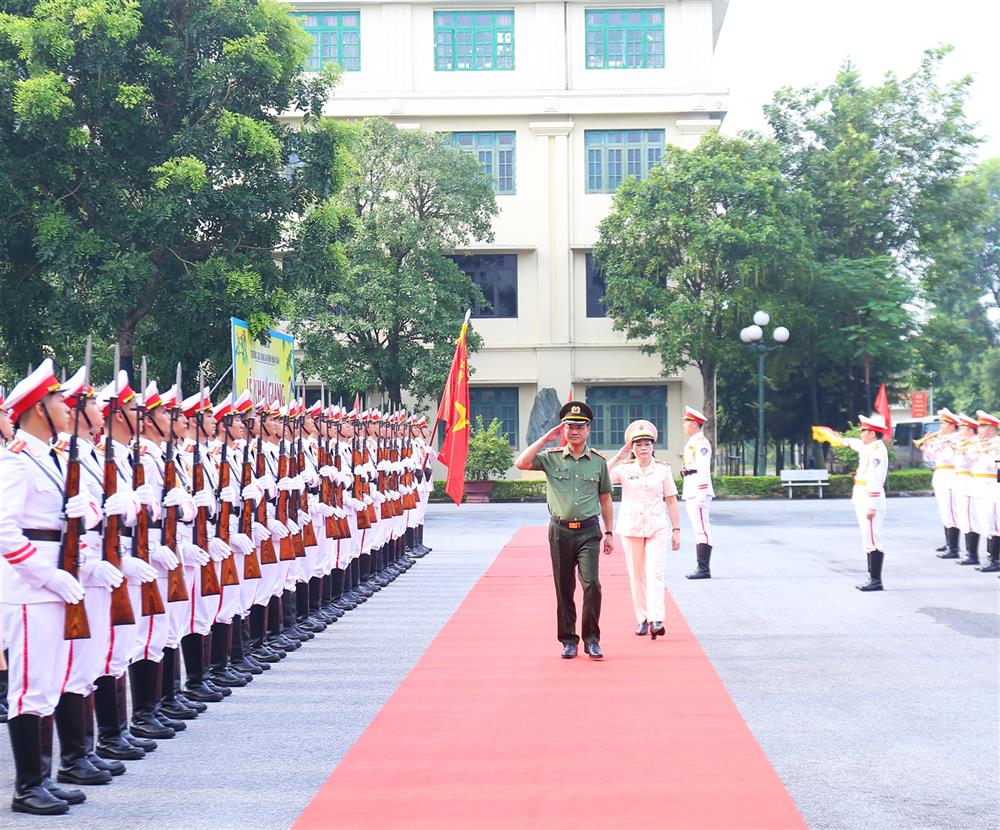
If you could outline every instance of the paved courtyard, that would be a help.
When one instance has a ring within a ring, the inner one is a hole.
[[[667,585],[739,709],[812,828],[996,828],[1000,814],[1000,580],[934,557],[941,534],[930,498],[890,499],[884,593],[863,595],[852,588],[864,575],[851,506],[844,500],[734,501],[714,504],[715,550],[712,581],[692,583],[682,578],[693,562],[691,533],[684,518],[684,550],[668,557]],[[219,704],[108,787],[88,788],[88,802],[62,817],[39,818],[0,813],[0,828],[60,826],[89,830],[126,822],[130,828],[287,828],[382,706],[518,526],[545,524],[545,505],[431,506],[426,539],[436,550],[399,580],[226,702]],[[0,799],[11,791],[13,772],[5,730],[0,738]],[[517,648],[500,636],[483,647]],[[374,778],[371,786],[391,790],[396,782]],[[718,781],[718,798],[726,798],[726,780]]]

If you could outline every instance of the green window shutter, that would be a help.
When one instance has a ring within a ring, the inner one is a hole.
[[[514,10],[502,11],[471,10],[461,11],[434,12],[434,66],[436,71],[493,71],[514,70]]]
[[[491,179],[495,193],[499,195],[512,195],[516,193],[515,159],[516,145],[516,134],[512,131],[507,132],[452,132],[452,141],[453,145],[473,155],[479,161],[484,173]]]
[[[589,9],[585,11],[586,69],[617,69],[664,68],[664,8],[625,9]]]
[[[666,134],[663,130],[642,130],[610,131],[586,130],[584,138],[586,160],[586,193],[613,193],[626,176],[631,176],[641,181],[647,177],[651,169],[661,162]]]
[[[304,29],[313,39],[313,52],[307,60],[306,69],[310,71],[318,71],[331,64],[338,64],[346,71],[360,71],[360,11],[341,11],[333,12],[293,13],[293,17],[297,19]]]
[[[641,419],[648,420],[656,426],[658,433],[657,448],[666,448],[667,386],[594,386],[586,389],[586,402],[595,414],[591,429],[591,444],[597,448],[618,449],[624,444],[624,429],[633,421]]]

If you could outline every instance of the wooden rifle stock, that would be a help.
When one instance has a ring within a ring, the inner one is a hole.
[[[78,569],[82,520],[77,518],[66,518],[61,541],[60,566],[75,578],[78,578]],[[85,604],[82,600],[77,603],[65,605],[64,639],[70,640],[85,639],[91,637]],[[64,493],[66,500],[80,493],[80,465],[76,450],[76,435],[71,438],[70,451]],[[79,406],[76,413],[79,420]]]
[[[161,531],[161,544],[173,551],[179,557],[177,538],[178,507],[164,507]],[[183,565],[179,562],[177,566],[168,572],[167,583],[167,602],[187,601],[189,595],[183,572]],[[176,485],[176,464],[173,454],[172,443],[168,443],[167,457],[164,466],[164,494],[169,493]]]
[[[354,499],[363,503],[364,489],[363,491],[364,483],[361,473],[357,472],[358,467],[362,464],[363,456],[357,438],[356,434],[352,447],[352,464],[354,475],[352,494]],[[367,529],[371,527],[371,523],[368,511],[363,505],[357,512],[357,527],[360,529]]]
[[[104,559],[120,570],[121,566],[120,547],[120,516],[105,516],[103,524],[103,532],[102,551]],[[127,587],[127,579],[123,579],[120,585],[111,591],[111,625],[128,625],[136,623]],[[117,492],[117,469],[115,464],[110,429],[108,430],[105,448],[105,456],[103,472],[103,484],[105,500]],[[111,410],[112,418],[116,410],[113,400]]]
[[[304,484],[299,499],[299,512],[304,515],[302,527],[303,541],[304,547],[317,546],[318,542],[312,522],[312,518],[309,509],[309,498],[308,485]],[[298,473],[304,472],[306,466],[302,435],[302,426],[300,420],[300,429],[298,439]]]
[[[306,554],[303,536],[304,521],[308,521],[308,514],[305,520],[300,519],[298,495],[288,493],[288,513],[293,523],[300,527],[299,532],[292,534],[290,538],[296,558],[304,558]],[[293,438],[289,440],[287,462],[288,476],[293,477],[298,474],[297,457],[295,451],[294,440]],[[294,434],[294,426],[291,433]]]
[[[261,542],[261,556],[260,561],[262,565],[274,564],[278,561],[276,552],[272,541],[269,537]],[[266,467],[261,438],[258,438],[256,460],[255,474],[257,478],[261,478],[265,475]],[[266,491],[256,507],[256,521],[266,527],[267,523],[267,507],[268,497]]]
[[[289,519],[289,490],[279,490],[277,499],[276,512],[276,520],[286,526]],[[296,552],[290,532],[289,535],[281,539],[279,543],[279,560],[288,561],[296,558]],[[288,476],[288,458],[284,451],[284,438],[282,440],[279,452],[278,469],[278,475],[279,481]]]
[[[211,559],[200,568],[201,590],[202,596],[212,596],[221,594],[221,587],[214,567],[214,563]],[[207,507],[198,507],[194,523],[193,538],[193,543],[207,553],[209,549],[208,540],[208,524]],[[193,478],[193,491],[197,493],[204,489],[204,470],[200,460],[200,453],[196,441],[194,453]]]
[[[230,531],[229,524],[231,516],[232,506],[229,501],[220,501],[216,527],[216,537],[228,544],[230,537]],[[239,585],[239,578],[238,569],[233,556],[229,556],[220,563],[221,585],[227,587]],[[227,456],[227,445],[224,441],[222,445],[219,473],[218,487],[219,491],[230,485],[230,466]]]
[[[376,513],[374,502],[371,504],[367,505],[366,512],[369,526],[375,525],[378,519]],[[363,453],[362,455],[364,464],[368,464],[370,461],[370,451],[367,437],[363,437],[362,442]]]
[[[133,533],[133,543],[132,552],[135,557],[149,564],[150,560],[149,547],[149,515],[147,506],[140,504]],[[156,580],[141,585],[141,612],[143,616],[151,616],[165,613],[165,606]],[[134,489],[142,486],[145,482],[145,473],[140,457],[139,442],[137,438],[133,459],[133,485]]]
[[[242,502],[239,524],[240,532],[252,539],[253,535],[254,504],[252,499],[247,499]],[[257,557],[256,546],[254,546],[245,557],[243,579],[259,579],[262,575],[260,564]],[[244,447],[244,455],[241,470],[241,488],[246,488],[252,482],[252,471],[249,459],[249,438]]]

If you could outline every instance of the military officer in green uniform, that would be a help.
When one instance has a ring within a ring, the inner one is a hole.
[[[576,656],[580,637],[576,634],[576,608],[574,600],[577,569],[583,590],[581,631],[585,653],[594,660],[604,657],[599,645],[600,631],[601,589],[598,572],[599,550],[608,555],[614,551],[612,489],[605,458],[587,445],[593,413],[587,405],[578,401],[570,401],[560,409],[560,423],[527,448],[514,462],[519,470],[543,470],[547,480],[547,502],[551,517],[548,535],[557,600],[558,639],[563,643],[562,657],[568,659]],[[566,446],[542,451],[542,447],[562,434],[566,439]]]

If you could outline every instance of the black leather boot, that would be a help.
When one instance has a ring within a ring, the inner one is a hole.
[[[301,640],[285,636],[285,626],[286,612],[283,592],[280,596],[271,596],[267,610],[268,643],[285,652],[293,651],[301,647]]]
[[[146,751],[127,740],[122,733],[119,714],[120,710],[117,698],[118,690],[115,678],[107,674],[95,680],[94,707],[97,724],[97,740],[96,755],[101,758],[111,760],[139,760],[145,757]]]
[[[7,701],[8,681],[8,669],[0,669],[0,723],[7,723],[8,715]],[[4,664],[7,665],[6,659],[7,653],[4,649]]]
[[[986,548],[988,555],[988,563],[984,566],[976,569],[982,572],[995,572],[1000,571],[1000,536],[992,536],[987,539]]]
[[[345,581],[346,574],[345,569],[339,568],[335,568],[331,573],[333,602],[335,606],[345,611],[352,610],[357,607],[357,603],[353,601],[345,595]]]
[[[80,785],[101,785],[110,783],[112,779],[111,773],[96,768],[86,758],[85,718],[83,696],[78,694],[63,693],[55,710],[55,722],[60,744],[60,766],[56,778],[58,782]]]
[[[254,604],[251,608],[249,614],[250,648],[251,655],[259,662],[266,664],[272,664],[280,661],[287,653],[283,650],[274,649],[265,642],[267,607]]]
[[[345,613],[344,609],[337,607],[334,602],[334,581],[332,573],[323,576],[320,580],[320,607],[330,620],[338,619]]]
[[[302,642],[315,638],[314,632],[296,625],[298,605],[298,591],[290,589],[283,592],[281,599],[282,607],[283,631],[285,637]]]
[[[696,547],[696,553],[697,567],[695,571],[685,576],[689,579],[707,579],[711,578],[710,567],[710,562],[712,546],[707,544],[699,543]]]
[[[71,805],[82,803],[86,800],[86,796],[81,790],[61,787],[52,778],[53,738],[55,729],[54,720],[54,714],[40,718],[39,724],[41,755],[40,755],[42,786],[53,796],[66,802]]]
[[[173,677],[169,679],[172,684],[173,694],[176,701],[182,705],[192,709],[199,713],[203,713],[207,711],[208,707],[205,702],[194,700],[186,696],[182,689],[182,685],[181,652],[175,648],[173,663]],[[165,685],[168,681],[165,675],[162,681]]]
[[[176,662],[178,658],[177,649],[165,647],[161,663],[158,711],[174,720],[188,720],[197,718],[199,711],[194,707],[189,705],[177,697],[175,682]]]
[[[937,547],[935,550],[936,553],[946,552],[948,548],[948,528],[946,525],[944,528],[945,543],[941,546]]]
[[[41,815],[54,815],[66,813],[69,807],[69,802],[52,794],[43,784],[41,718],[37,715],[18,715],[7,720],[15,771],[15,793],[11,805],[11,811]],[[85,799],[84,793],[79,793],[80,799],[76,803]]]
[[[420,525],[418,529],[418,537],[417,544],[418,548],[422,549],[425,553],[429,553],[434,549],[424,543],[424,525]]]
[[[203,636],[196,634],[188,634],[183,637],[180,642],[187,677],[184,694],[188,699],[205,703],[220,702],[225,696],[220,692],[210,688],[205,684],[203,646]]]
[[[958,527],[950,527],[946,529],[947,541],[947,548],[944,553],[938,554],[938,558],[945,559],[959,559],[959,553],[958,546],[960,535],[960,531]]]
[[[882,591],[883,587],[881,578],[884,555],[882,551],[876,550],[868,553],[869,567],[869,573],[870,577],[868,582],[857,586],[857,589],[863,592]]]
[[[297,582],[295,591],[296,625],[302,630],[315,634],[325,630],[326,626],[325,622],[316,618],[311,615],[310,589],[310,582]]]
[[[122,775],[126,770],[125,765],[118,760],[104,760],[95,753],[95,709],[94,692],[84,698],[84,718],[86,753],[87,760],[96,768],[107,771],[113,776]]]
[[[966,557],[957,563],[965,566],[979,564],[979,555],[978,550],[979,546],[980,534],[976,532],[965,533]]]
[[[231,626],[223,623],[214,623],[211,628],[211,648],[210,652],[211,666],[208,678],[212,684],[221,687],[236,688],[246,686],[248,682],[247,677],[252,678],[252,675],[245,675],[233,671],[229,663],[229,654],[231,646]]]
[[[177,732],[173,728],[165,725],[157,718],[154,710],[159,698],[160,685],[157,664],[149,660],[140,660],[129,665],[129,675],[132,694],[132,715],[130,732],[137,737],[158,740],[172,739]]]
[[[258,675],[263,673],[262,665],[269,669],[270,665],[257,663],[244,647],[243,622],[241,618],[235,617],[230,627],[230,652],[229,656],[230,664],[234,670],[243,674]]]

